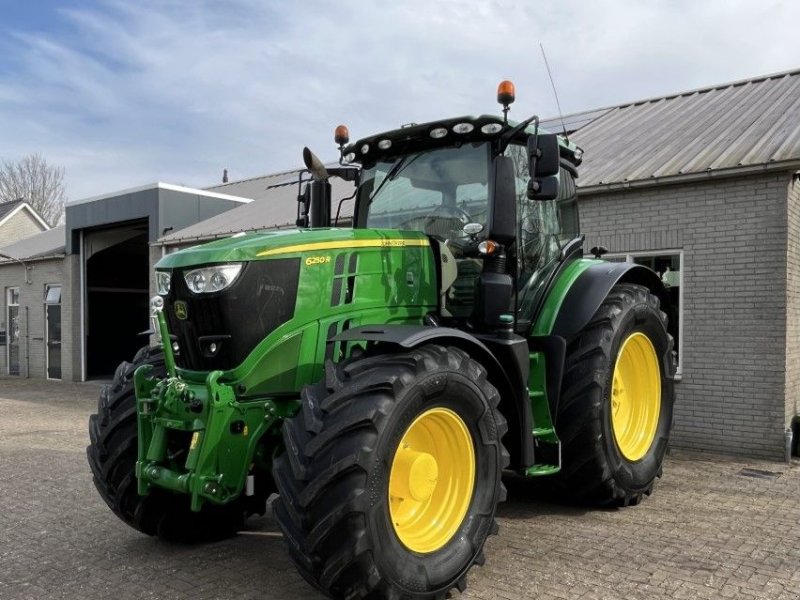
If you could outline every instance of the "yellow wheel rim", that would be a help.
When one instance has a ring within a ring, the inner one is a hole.
[[[612,427],[617,446],[624,457],[632,462],[643,458],[652,445],[658,427],[661,399],[661,378],[657,355],[650,339],[643,333],[637,332],[630,335],[621,346],[614,369],[611,395]]]
[[[473,441],[464,421],[452,410],[440,407],[428,410],[417,417],[406,430],[394,455],[389,476],[389,504],[390,516],[395,533],[406,548],[417,553],[430,553],[442,548],[456,533],[466,514],[472,498],[476,471]]]

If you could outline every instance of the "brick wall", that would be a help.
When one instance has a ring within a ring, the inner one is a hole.
[[[684,252],[683,275],[684,286],[682,380],[677,386],[677,400],[672,441],[674,446],[780,460],[784,453],[784,430],[787,414],[788,360],[792,361],[791,386],[800,386],[794,362],[800,362],[800,348],[794,348],[786,358],[787,279],[787,222],[786,213],[788,173],[581,196],[581,228],[587,235],[586,248],[602,243],[612,252],[631,252],[681,248]],[[795,261],[792,301],[800,307],[800,236],[795,236],[791,258]],[[800,234],[800,213],[795,205],[795,226]]]
[[[54,260],[35,261],[27,263],[32,267],[29,273],[30,284],[26,284],[22,265],[16,264],[0,266],[0,323],[4,323],[2,329],[7,329],[7,301],[6,288],[18,286],[20,294],[19,304],[20,308],[20,376],[27,377],[42,378],[46,377],[46,354],[44,293],[46,284],[62,284],[62,378],[70,381],[73,377],[69,348],[72,343],[72,332],[64,308],[65,292],[64,287],[63,260],[59,258]],[[7,346],[3,345],[0,349],[0,375],[7,375]]]
[[[793,177],[789,184],[787,208],[788,243],[787,248],[787,285],[786,292],[787,314],[786,343],[785,423],[788,427],[794,416],[800,414],[800,181]]]
[[[0,228],[0,246],[5,246],[35,234],[42,232],[46,229],[31,216],[27,209],[23,208],[8,219]]]

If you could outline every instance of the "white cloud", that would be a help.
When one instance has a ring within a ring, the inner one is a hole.
[[[56,35],[20,30],[0,47],[0,158],[38,152],[67,167],[68,189],[74,199],[159,179],[189,185],[213,185],[227,166],[233,177],[246,177],[299,165],[302,145],[309,145],[326,158],[333,157],[332,129],[342,121],[356,137],[409,122],[467,113],[497,112],[493,94],[498,80],[513,78],[519,95],[513,113],[518,119],[533,112],[552,117],[556,109],[537,43],[545,45],[565,112],[577,111],[800,66],[800,37],[793,31],[800,9],[795,2],[667,2],[485,0],[338,2],[286,3],[245,0],[234,2],[113,2],[90,8],[62,9],[67,31]]]

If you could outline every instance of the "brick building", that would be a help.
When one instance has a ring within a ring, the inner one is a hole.
[[[62,346],[71,342],[72,332],[69,327],[62,329],[62,323],[73,323],[70,304],[65,304],[66,315],[62,311],[62,292],[65,279],[64,246],[64,227],[60,226],[34,234],[17,241],[0,249],[0,286],[3,296],[2,312],[0,316],[0,373],[26,377],[30,376],[53,379],[75,379],[68,365],[62,365]],[[24,257],[24,260],[14,260],[5,257]]]
[[[585,247],[605,246],[607,259],[642,262],[660,273],[672,296],[679,325],[679,365],[673,446],[770,459],[784,458],[787,430],[800,412],[800,120],[800,70],[796,70],[565,116],[568,135],[586,151],[578,182],[582,229],[587,238]],[[210,218],[184,211],[174,224],[162,212],[140,241],[150,245],[146,256],[151,267],[164,252],[245,231],[294,226],[299,170],[224,184],[196,192],[232,202],[226,210],[219,206]],[[79,321],[87,318],[86,285],[80,275],[89,255],[79,253],[78,230],[97,237],[106,228],[126,229],[101,207],[85,203],[77,213],[98,216],[94,220],[78,219],[62,243],[64,296],[71,307],[64,314],[64,329],[71,328],[70,366],[63,369],[63,378],[86,378],[86,334]],[[0,287],[8,287],[21,278],[20,266],[0,260]],[[348,195],[347,187],[334,182],[336,203]],[[41,371],[32,352],[30,376],[40,376]],[[348,220],[353,203],[343,202],[341,218]],[[4,349],[0,344],[0,374],[5,374]],[[552,130],[561,130],[560,119],[544,124]],[[47,284],[43,279],[35,284],[42,294]],[[39,271],[46,280],[48,272],[43,266]]]
[[[49,225],[41,217],[23,198],[11,201],[0,203],[0,248],[7,245],[49,229]]]
[[[656,269],[670,288],[680,325],[678,386],[673,443],[677,446],[774,459],[785,455],[785,431],[800,412],[800,117],[800,72],[794,71],[652,99],[572,116],[573,139],[584,148],[586,157],[579,181],[581,228],[587,234],[586,247],[605,246],[608,259],[636,261]]]

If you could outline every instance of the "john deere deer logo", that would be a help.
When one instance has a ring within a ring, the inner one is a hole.
[[[188,309],[187,304],[183,301],[177,301],[174,306],[175,315],[178,319],[182,320],[186,320],[188,316]]]

